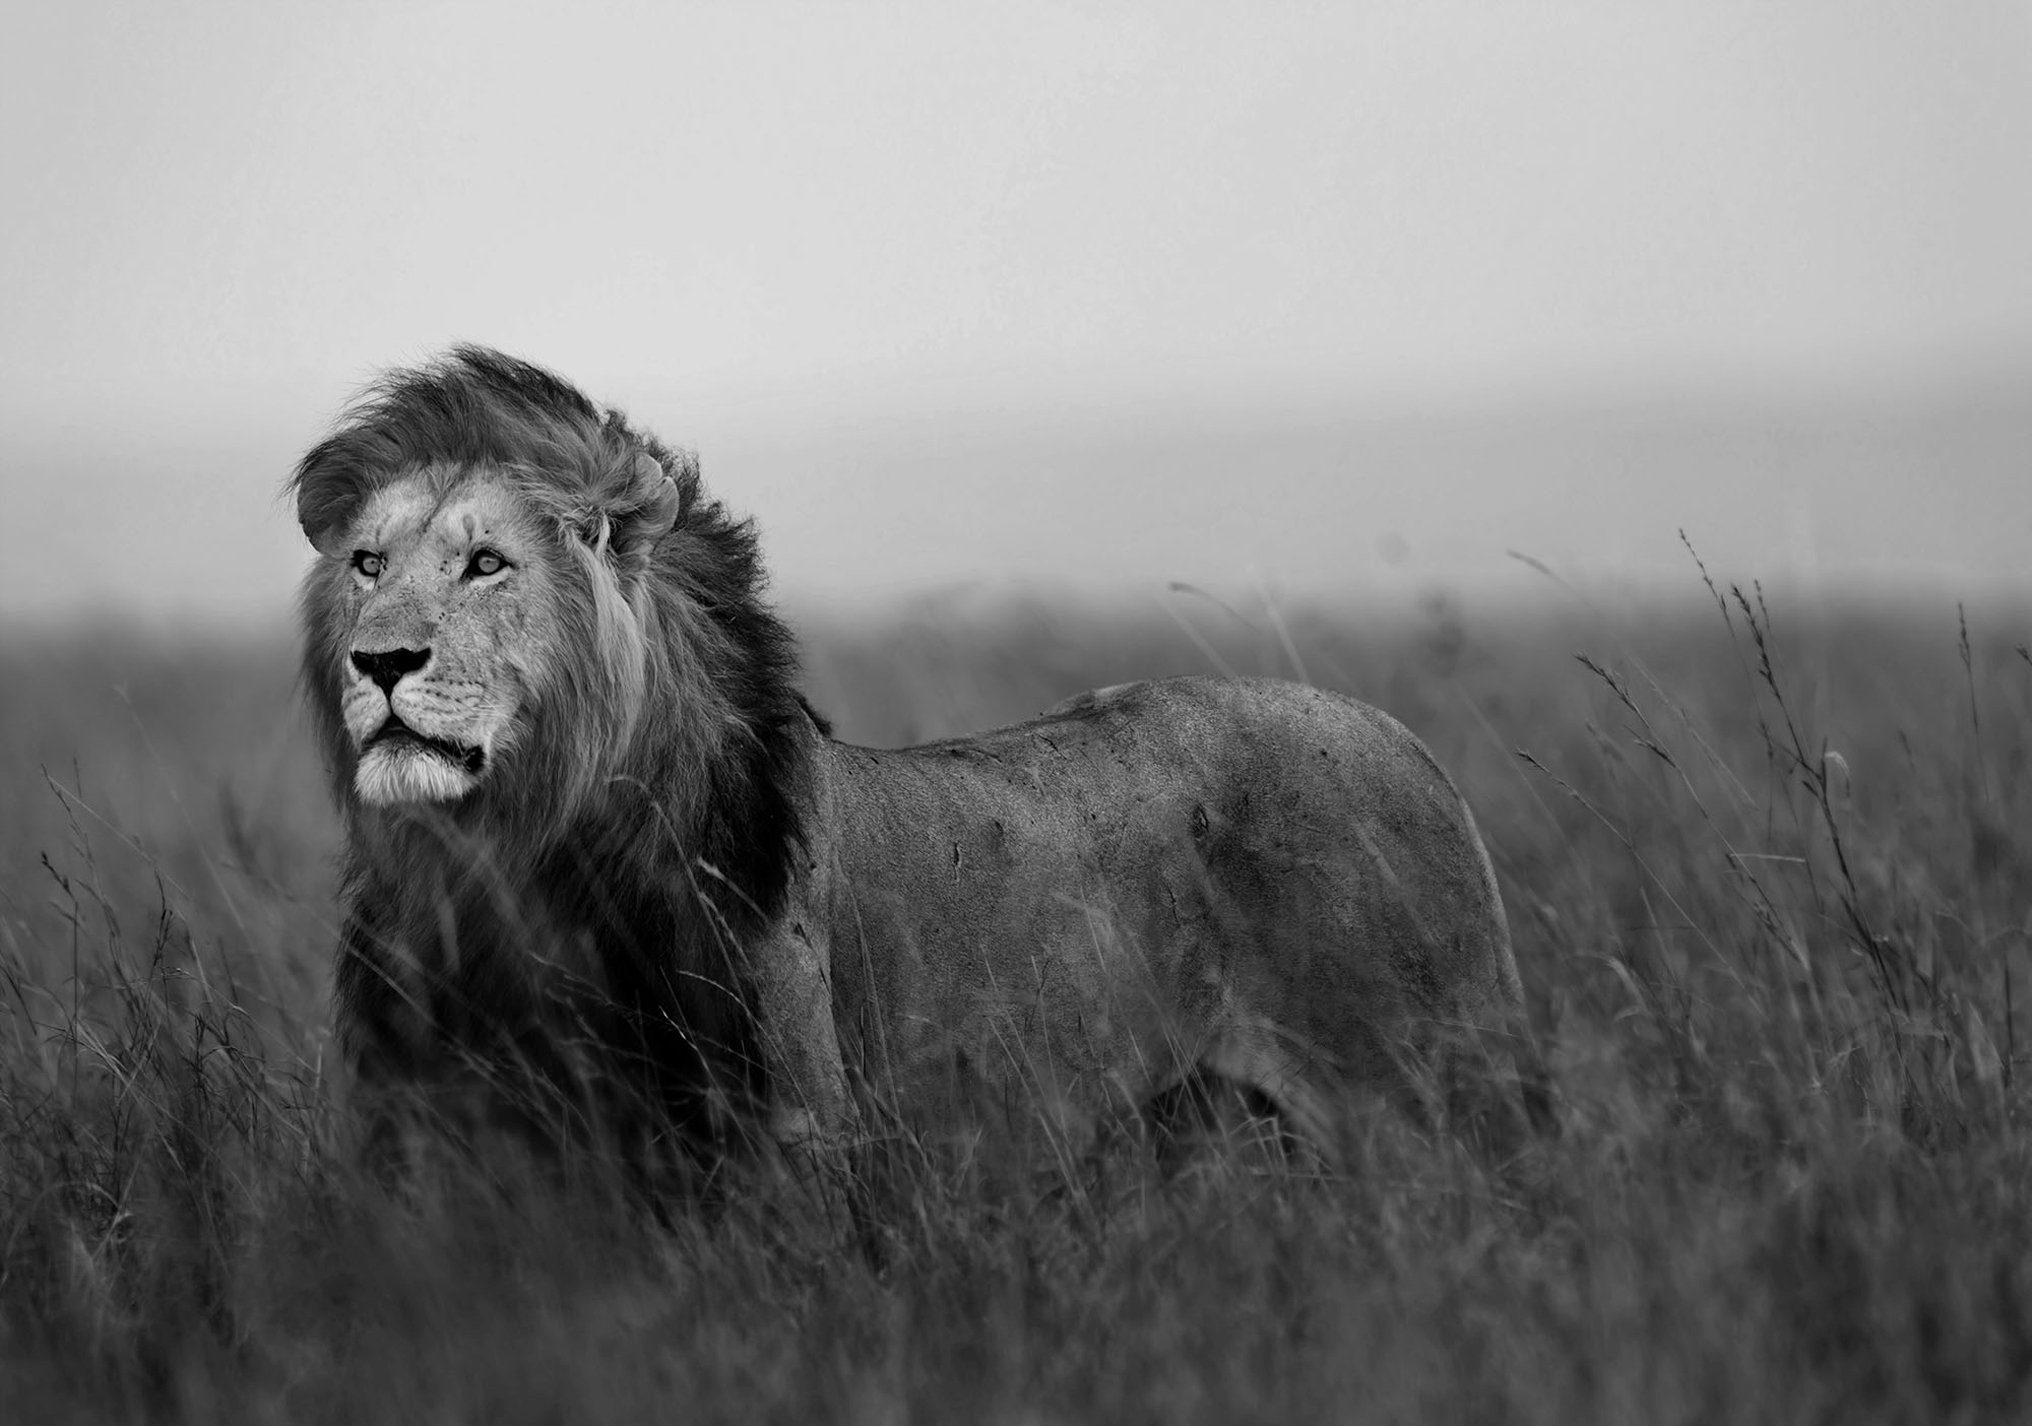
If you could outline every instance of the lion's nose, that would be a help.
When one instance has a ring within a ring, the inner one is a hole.
[[[430,660],[430,649],[400,648],[377,652],[353,651],[350,661],[359,672],[379,686],[385,695],[391,695],[396,684],[404,675],[422,669]]]

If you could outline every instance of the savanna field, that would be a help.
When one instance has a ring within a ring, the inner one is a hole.
[[[1185,590],[1130,613],[1032,605],[970,615],[926,610],[864,627],[801,617],[808,693],[850,739],[896,745],[1025,717],[1082,688],[1183,671],[1297,675],[1381,705],[1423,737],[1472,803],[1498,868],[1532,1016],[1552,1073],[1560,1129],[1504,1159],[1394,1114],[1364,1121],[1356,1161],[1335,1174],[1256,1153],[1208,1153],[1169,1175],[1135,1146],[989,1179],[950,1153],[885,1188],[872,1240],[837,1233],[781,1175],[738,1177],[712,1206],[648,1215],[581,1177],[475,1167],[397,1199],[357,1176],[344,1149],[326,1007],[337,830],[296,701],[291,637],[178,644],[105,629],[13,638],[0,648],[0,1421],[1306,1421],[1761,1422],[2026,1419],[2032,1406],[2032,611],[1922,596],[1875,606],[1707,587],[1694,569],[1682,599],[1603,606],[1549,591],[1512,610],[1429,605],[1382,621],[1354,609],[1219,604]]]

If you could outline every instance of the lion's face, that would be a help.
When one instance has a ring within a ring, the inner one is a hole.
[[[335,659],[341,721],[357,758],[353,788],[364,804],[389,805],[456,802],[480,790],[525,739],[535,672],[550,665],[558,643],[553,538],[506,484],[477,475],[448,489],[418,476],[390,483],[363,501],[355,517],[323,543],[329,558],[344,565],[330,590],[339,636],[328,645]]]

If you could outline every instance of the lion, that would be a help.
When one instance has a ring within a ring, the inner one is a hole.
[[[1520,984],[1494,873],[1470,811],[1444,771],[1405,727],[1353,698],[1296,683],[1189,676],[1086,693],[1018,726],[894,751],[844,743],[796,690],[793,639],[765,601],[756,530],[705,492],[697,463],[543,369],[477,346],[373,384],[298,465],[288,487],[317,558],[302,586],[303,679],[347,835],[335,980],[335,1029],[363,1104],[427,1101],[556,1136],[669,1146],[709,1160],[749,1143],[829,1165],[897,1127],[1026,1107],[1060,1125],[1100,1126],[1232,1091],[1329,1159],[1342,1153],[1351,1109],[1372,1099],[1424,1106],[1465,1044],[1526,1099],[1535,1073]]]

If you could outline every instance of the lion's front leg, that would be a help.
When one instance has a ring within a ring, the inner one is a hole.
[[[834,1015],[827,944],[797,917],[787,915],[751,949],[749,967],[767,1084],[766,1128],[800,1177],[828,1192],[845,1186],[849,1150],[857,1135],[858,1115],[848,1086]]]

